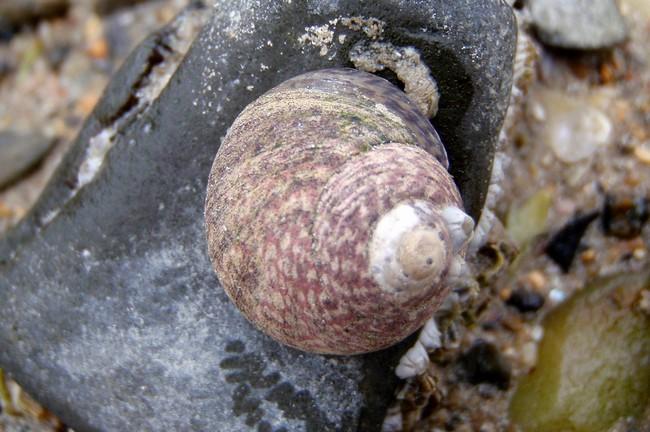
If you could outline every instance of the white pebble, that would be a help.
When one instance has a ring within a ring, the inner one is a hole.
[[[546,118],[541,123],[540,135],[543,141],[553,152],[557,158],[566,163],[574,163],[588,158],[601,148],[611,143],[612,139],[612,123],[606,114],[586,101],[574,96],[568,96],[552,91],[545,91],[539,97],[545,108]]]

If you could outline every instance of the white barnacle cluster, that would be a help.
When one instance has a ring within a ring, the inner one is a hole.
[[[427,369],[429,362],[428,352],[436,349],[441,346],[441,335],[434,318],[430,318],[420,332],[418,340],[406,353],[400,360],[395,372],[398,377],[404,379],[421,374]]]

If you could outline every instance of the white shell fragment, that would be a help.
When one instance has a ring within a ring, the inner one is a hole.
[[[402,357],[396,370],[396,375],[402,379],[410,378],[425,372],[429,364],[429,360],[428,351],[432,351],[441,347],[442,345],[441,335],[434,318],[430,318],[426,323],[422,329],[415,344]]]

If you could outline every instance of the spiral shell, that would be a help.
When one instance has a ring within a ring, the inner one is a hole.
[[[307,351],[332,354],[354,354],[378,350],[390,346],[417,330],[441,303],[447,292],[445,281],[455,255],[461,253],[443,216],[444,209],[462,207],[460,196],[448,172],[446,153],[435,130],[403,92],[387,81],[370,74],[350,69],[327,69],[300,75],[277,86],[248,106],[233,123],[216,156],[209,179],[205,212],[209,252],[216,272],[229,297],[253,324],[280,342]]]

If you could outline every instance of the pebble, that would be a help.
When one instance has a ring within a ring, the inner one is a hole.
[[[597,256],[596,252],[594,249],[590,248],[581,253],[580,256],[581,261],[585,264],[589,264],[594,262]]]
[[[643,19],[650,18],[650,3],[646,0],[621,0],[621,5],[620,3],[622,13],[627,16],[632,16],[636,17],[639,16]]]
[[[639,301],[639,309],[645,313],[649,315],[650,315],[650,290],[646,289],[641,291]]]
[[[550,258],[566,273],[568,272],[580,245],[581,240],[590,224],[599,216],[599,212],[594,211],[583,215],[577,215],[571,220],[551,238],[545,249],[546,255]]]
[[[640,145],[635,147],[633,151],[636,158],[641,162],[645,164],[650,165],[650,144],[643,144],[645,145]]]
[[[101,38],[93,41],[89,44],[87,51],[88,55],[92,58],[96,60],[101,60],[107,58],[109,54],[109,46],[106,39]]]
[[[65,60],[70,52],[71,48],[69,45],[61,44],[60,45],[56,45],[46,51],[45,55],[50,66],[53,70],[58,70]]]
[[[89,56],[94,59],[97,60],[105,59],[109,54],[109,46],[104,34],[103,22],[99,16],[95,15],[91,15],[86,22],[84,26],[84,36],[86,40],[87,47],[86,51]]]
[[[614,0],[529,0],[530,15],[538,36],[541,41],[548,45],[560,48],[573,49],[599,49],[609,47],[625,40],[628,35],[626,24]]]
[[[603,209],[602,222],[603,231],[607,235],[625,239],[630,239],[639,236],[645,224],[650,217],[650,203],[648,199],[644,198],[619,197],[607,196]]]
[[[530,272],[524,277],[524,281],[530,285],[530,286],[537,291],[540,291],[545,288],[548,282],[546,277],[542,271],[535,270]]]
[[[558,288],[554,288],[556,289],[551,290],[549,294],[549,301],[550,299],[552,303],[560,303],[564,301],[567,297],[567,294],[562,290]]]
[[[8,130],[4,131],[0,131],[0,188],[6,185],[17,178],[26,171],[40,161],[53,144],[54,140],[43,136],[37,133],[21,133]]]
[[[634,249],[632,254],[633,258],[639,261],[642,261],[647,255],[647,251],[644,247],[640,247]]]
[[[496,346],[484,340],[479,339],[458,359],[462,369],[462,373],[470,384],[490,383],[501,389],[506,390],[510,384],[511,366],[499,352]]]
[[[579,97],[568,95],[552,90],[547,90],[539,93],[538,102],[542,105],[544,113],[543,127],[539,130],[540,138],[552,151],[557,158],[566,163],[575,163],[589,158],[600,149],[610,144],[613,136],[612,131],[613,127],[609,117],[600,110]]]
[[[534,291],[523,288],[518,288],[513,291],[507,301],[508,304],[514,307],[522,313],[535,311],[540,309],[544,304],[545,300],[544,296]]]

